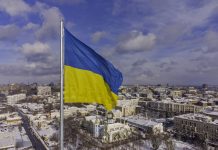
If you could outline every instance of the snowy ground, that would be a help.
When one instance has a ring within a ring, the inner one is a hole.
[[[20,133],[18,127],[16,127],[15,132],[16,141],[19,143],[20,143],[20,148],[19,146],[18,150],[20,149],[29,148],[27,147],[32,147],[32,144],[29,138],[26,133],[24,128],[22,126],[22,130]]]
[[[4,145],[4,146],[15,145],[16,145],[17,149],[18,150],[22,150],[26,148],[31,148],[32,146],[32,144],[23,127],[21,128],[21,132],[17,126],[15,127],[10,127],[10,128],[7,132],[1,133],[0,147]]]
[[[153,150],[152,147],[151,142],[147,140],[148,141],[144,141],[140,140],[142,141],[138,141],[134,143],[131,143],[117,147],[112,150],[126,149],[131,150],[131,149],[138,150]],[[199,148],[197,148],[192,145],[185,143],[181,141],[174,141],[175,145],[175,150],[196,150]],[[159,148],[158,150],[166,150],[166,147],[164,143],[162,143]]]
[[[133,143],[133,141],[131,144],[131,142],[127,144],[112,148],[109,150],[153,150],[152,147],[151,142],[148,140],[145,141],[141,140],[139,141],[137,141]],[[174,140],[175,146],[175,150],[198,150],[198,148],[193,146],[194,145],[191,145],[187,143],[180,141],[178,141]],[[68,144],[67,148],[64,149],[66,150],[68,149],[75,150],[78,148],[76,145],[72,145]],[[162,143],[159,148],[158,150],[166,150],[166,147],[164,143]],[[93,148],[88,148],[90,150],[100,150],[99,148],[91,147]],[[83,141],[80,141],[76,144],[82,146],[82,144],[77,144],[79,143]],[[85,150],[86,149],[88,149],[84,147],[81,148]]]

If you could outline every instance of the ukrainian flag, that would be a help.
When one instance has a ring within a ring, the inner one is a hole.
[[[121,72],[114,67],[111,63],[106,60],[92,49],[79,40],[75,37],[66,29],[64,29],[64,103],[94,103],[103,104],[107,110],[111,110],[112,108],[116,106],[118,97],[118,89],[122,83],[123,79]]]

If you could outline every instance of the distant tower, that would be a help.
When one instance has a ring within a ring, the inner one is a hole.
[[[202,89],[205,90],[209,87],[208,86],[207,84],[202,84]]]
[[[147,112],[145,112],[145,118],[148,119]]]
[[[99,137],[100,133],[99,134],[100,130],[99,131],[100,127],[100,122],[97,118],[97,115],[96,118],[94,126],[94,137],[97,137],[95,138]]]

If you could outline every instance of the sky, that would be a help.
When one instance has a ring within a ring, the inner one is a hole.
[[[79,39],[85,43],[112,63],[122,72],[124,79],[123,84],[160,84],[185,85],[189,84],[198,85],[205,83],[218,86],[218,0],[123,0],[59,0],[0,0],[0,84],[17,82],[28,83],[37,82],[42,83],[59,82],[60,76],[60,20],[63,19],[66,28]]]

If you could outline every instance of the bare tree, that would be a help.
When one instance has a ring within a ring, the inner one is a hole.
[[[22,140],[23,143],[22,129],[22,126],[20,124],[18,127]]]
[[[74,117],[70,117],[64,120],[65,123],[64,128],[64,136],[65,134],[64,141],[67,143],[71,143],[75,144],[76,142],[76,138],[77,140],[76,135],[78,134],[80,125],[79,122],[80,121],[77,121]]]
[[[152,146],[153,149],[156,150],[158,149],[162,142],[162,138],[161,135],[157,134],[158,135],[152,135],[151,134],[150,139]]]
[[[41,128],[41,124],[42,123],[38,122],[36,128],[37,126],[37,130],[40,130]]]
[[[167,150],[174,150],[175,148],[175,144],[172,139],[170,135],[171,134],[167,134],[167,133],[163,135],[163,140],[166,146]]]
[[[53,107],[52,103],[48,103],[47,105],[44,105],[44,108],[45,112],[49,114],[49,119],[51,119],[51,111],[53,108]]]
[[[51,142],[52,141],[58,142],[58,134],[57,133],[53,133],[51,137],[50,138]]]
[[[18,128],[21,133],[22,131],[22,126],[20,125],[19,124]]]

